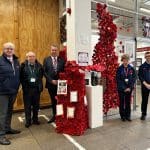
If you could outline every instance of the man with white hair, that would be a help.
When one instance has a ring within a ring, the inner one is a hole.
[[[20,133],[20,131],[12,129],[11,126],[12,113],[13,109],[13,105],[15,101],[19,86],[20,82],[19,79],[20,69],[18,59],[14,54],[15,47],[13,43],[9,42],[3,45],[3,53],[0,57],[0,144],[5,145],[9,145],[11,142],[6,138],[6,134],[16,134]]]
[[[41,64],[36,60],[36,56],[34,52],[31,51],[27,53],[26,56],[27,59],[21,65],[20,77],[23,91],[23,99],[24,103],[25,117],[26,121],[25,126],[27,128],[31,126],[31,124],[34,124],[39,125],[40,123],[38,120],[38,114],[40,98],[40,95],[43,89],[42,76],[43,78],[43,69]],[[33,110],[33,114],[31,118],[31,109]]]
[[[141,82],[141,89],[142,97],[141,112],[142,110],[141,120],[145,120],[146,118],[147,113],[147,109],[148,99],[150,91],[150,51],[148,51],[145,53],[145,57],[146,61],[140,66],[138,75]]]

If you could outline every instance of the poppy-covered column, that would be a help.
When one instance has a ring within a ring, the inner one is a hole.
[[[81,58],[84,54],[85,57],[88,55],[90,61],[91,55],[91,0],[66,0],[67,14],[67,54],[68,60],[76,60],[78,64],[78,55],[82,53],[83,55],[80,56],[81,60],[82,62],[82,58]]]

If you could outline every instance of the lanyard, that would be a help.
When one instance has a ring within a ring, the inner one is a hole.
[[[34,74],[35,68],[35,64],[33,70],[30,65],[31,64],[28,64],[29,70],[32,76]]]
[[[124,68],[124,72],[126,77],[128,76],[128,70],[129,72],[128,68]]]

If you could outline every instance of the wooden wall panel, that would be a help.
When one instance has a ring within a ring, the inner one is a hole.
[[[11,41],[15,43],[16,47],[16,53],[19,57],[22,63],[25,59],[25,54],[29,51],[33,51],[37,54],[37,59],[43,64],[43,60],[46,56],[50,55],[49,46],[52,44],[60,44],[59,41],[59,5],[58,0],[0,0],[0,17],[1,21],[0,28],[0,43],[1,47],[4,42]],[[41,105],[46,104],[50,102],[48,93],[46,89],[45,88],[41,96]],[[15,104],[15,109],[22,108],[23,104],[22,99],[22,91],[20,88],[18,95],[17,100]]]
[[[34,51],[37,55],[37,59],[42,63],[43,63],[43,59],[50,54],[49,49],[49,45],[54,43],[59,44],[59,5],[57,0],[18,0],[18,11],[19,31],[19,44],[20,58],[21,62],[25,60],[25,54],[30,50]],[[41,104],[45,104],[50,102],[48,92],[45,88],[41,96]],[[44,82],[45,84],[45,79]]]
[[[15,32],[14,27],[15,29],[15,19],[14,21],[15,16],[14,7],[15,0],[0,0],[0,52],[2,52],[2,47],[5,42],[11,41],[15,43]]]

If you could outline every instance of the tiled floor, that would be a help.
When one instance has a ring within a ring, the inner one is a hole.
[[[133,122],[123,122],[119,119],[119,115],[114,115],[110,117],[104,118],[104,123],[103,127],[101,127],[94,129],[88,129],[83,136],[72,136],[72,138],[86,150],[146,150],[150,149],[150,115],[149,113],[146,121],[142,121],[139,119],[140,115],[140,107],[138,107],[137,111],[132,112],[132,116]],[[18,117],[23,117],[25,113],[17,113],[13,115],[13,119],[12,124],[13,128],[21,130],[21,134],[17,135],[10,135],[7,137],[11,140],[12,144],[8,146],[4,146],[0,145],[0,150],[75,150],[79,149],[63,135],[55,133],[55,129],[51,124],[47,124],[47,120],[43,116],[39,117],[41,124],[40,126],[33,125],[28,129],[24,127],[24,122],[19,121]],[[42,109],[39,114],[48,116],[50,113],[50,109]],[[140,91],[139,94],[140,97]],[[140,106],[140,101],[139,104]]]

